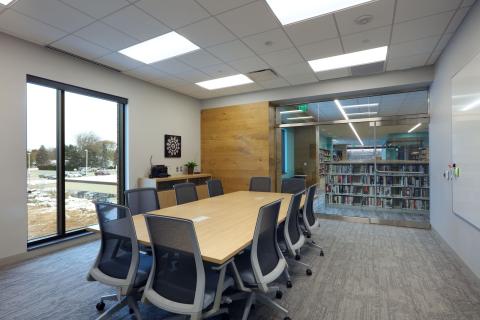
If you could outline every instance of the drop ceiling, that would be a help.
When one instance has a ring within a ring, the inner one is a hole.
[[[380,0],[302,22],[285,26],[281,25],[264,0],[85,0],[19,0],[7,7],[0,5],[0,31],[37,44],[57,49],[115,69],[126,74],[181,93],[200,99],[317,82],[322,80],[433,65],[475,1],[471,0]],[[201,50],[149,65],[144,64],[117,53],[121,49],[166,33],[173,30],[184,36],[202,49]],[[388,59],[382,67],[347,68],[328,72],[314,73],[308,65],[308,60],[373,48],[389,45]],[[278,78],[235,87],[210,91],[199,87],[194,83],[246,72],[273,68]]]

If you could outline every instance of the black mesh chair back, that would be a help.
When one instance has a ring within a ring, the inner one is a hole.
[[[126,207],[110,203],[99,202],[95,203],[101,234],[101,246],[98,257],[90,274],[98,274],[98,270],[101,272],[100,277],[105,276],[126,281],[124,283],[120,282],[112,283],[112,285],[128,286],[132,286],[137,272],[139,259],[139,253],[137,240],[132,218],[129,209]],[[101,279],[96,279],[104,283],[106,282]]]
[[[212,179],[207,181],[207,185],[209,196],[209,197],[213,197],[221,195],[225,194],[224,193],[221,181],[219,180]]]
[[[192,305],[198,300],[198,292],[203,292],[205,284],[205,276],[203,264],[197,239],[194,228],[193,222],[188,220],[170,217],[154,215],[145,215],[147,227],[153,251],[154,261],[150,277],[147,283],[146,290],[153,290],[161,299],[151,298],[151,293],[149,299],[158,300],[157,304],[165,303],[164,299],[170,302]]]
[[[157,191],[155,188],[138,188],[125,191],[125,196],[126,206],[129,208],[132,215],[136,215],[160,209]]]
[[[277,243],[277,224],[281,201],[282,200],[278,200],[260,208],[259,214],[257,220],[252,247],[251,255],[252,264],[255,271],[255,265],[258,264],[261,272],[261,277],[265,277],[275,269],[283,258]]]
[[[300,240],[301,234],[301,230],[298,218],[299,211],[303,192],[300,192],[292,196],[289,207],[286,220],[286,231],[288,232],[288,236],[292,245],[296,244]]]
[[[251,177],[250,182],[249,191],[266,192],[271,192],[271,178],[269,177]]]
[[[294,194],[305,191],[306,185],[306,180],[303,178],[287,178],[282,180],[281,188],[281,192],[284,193],[289,193]]]
[[[179,205],[191,202],[199,200],[198,199],[196,188],[194,183],[181,183],[179,184],[175,184],[173,187],[175,191],[177,205]]]
[[[316,190],[316,185],[311,185],[307,190],[306,198],[304,208],[305,212],[304,214],[308,222],[308,226],[312,226],[316,223],[316,218],[314,212],[313,203]]]

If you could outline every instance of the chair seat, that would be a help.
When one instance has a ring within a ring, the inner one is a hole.
[[[130,255],[125,254],[117,257],[104,262],[99,263],[98,268],[113,277],[120,278],[125,278],[130,266]],[[134,287],[137,288],[144,286],[146,284],[152,265],[152,256],[140,254],[139,265],[134,283]]]
[[[210,272],[206,272],[206,286],[205,291],[203,308],[206,308],[214,302],[218,283],[219,276],[219,272],[208,271]],[[231,276],[225,275],[224,283],[222,292],[229,288],[234,286],[234,280]]]

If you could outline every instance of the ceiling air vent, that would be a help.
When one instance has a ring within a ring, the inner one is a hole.
[[[268,81],[273,80],[278,78],[278,75],[271,69],[265,69],[261,70],[253,71],[251,72],[246,74],[250,79],[256,82],[258,81],[262,82],[263,81]]]
[[[364,76],[378,73],[382,73],[384,70],[384,63],[383,61],[381,62],[373,63],[369,64],[352,67],[351,68],[352,76]]]

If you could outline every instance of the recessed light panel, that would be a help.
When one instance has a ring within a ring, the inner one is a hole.
[[[121,53],[133,59],[149,64],[174,57],[180,55],[200,49],[200,48],[184,37],[175,32],[171,32],[140,43],[119,51]]]
[[[237,86],[254,82],[251,79],[246,76],[242,74],[238,74],[238,75],[229,76],[211,80],[195,83],[199,86],[209,90],[214,90],[229,87]]]
[[[331,13],[362,4],[375,1],[376,0],[294,0],[296,1],[288,0],[266,0],[272,10],[283,25],[285,25],[297,22],[315,17]]]
[[[5,5],[5,6],[11,3],[13,0],[0,0],[0,4]]]
[[[373,63],[383,61],[387,60],[386,59],[388,47],[386,46],[340,55],[309,61],[309,63],[314,72],[318,72],[331,70]]]

